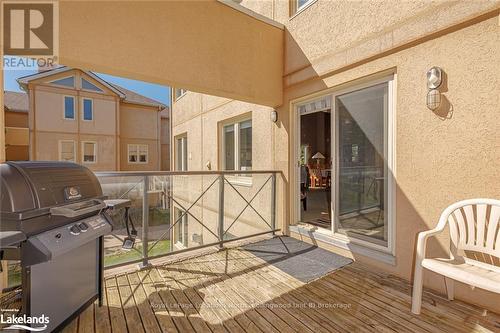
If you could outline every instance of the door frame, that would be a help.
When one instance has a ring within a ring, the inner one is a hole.
[[[331,204],[332,230],[318,228],[315,232],[325,235],[345,244],[354,243],[370,249],[395,255],[396,227],[396,162],[396,90],[397,74],[393,69],[377,75],[360,79],[348,84],[327,89],[295,99],[290,101],[290,117],[293,133],[291,143],[291,185],[290,196],[291,208],[291,224],[295,225],[299,222],[301,213],[300,192],[300,115],[298,111],[298,107],[309,102],[328,96],[331,100],[331,135],[332,167],[336,183],[331,188]],[[387,134],[384,139],[384,149],[387,155],[387,181],[384,186],[387,194],[386,208],[387,212],[387,247],[361,239],[347,236],[335,231],[337,223],[336,218],[336,196],[338,192],[338,156],[336,148],[336,134],[338,124],[334,121],[337,119],[335,97],[341,95],[366,88],[388,82],[387,112],[384,113],[384,124]]]

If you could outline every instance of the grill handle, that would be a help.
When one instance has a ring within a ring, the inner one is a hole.
[[[78,209],[74,209],[78,207],[77,205],[70,205],[55,207],[50,208],[51,215],[62,216],[69,218],[74,218],[79,217],[84,215],[102,210],[107,207],[103,200],[97,199],[92,199],[96,204],[89,207]]]

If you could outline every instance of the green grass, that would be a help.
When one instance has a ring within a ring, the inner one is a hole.
[[[149,225],[151,226],[164,225],[169,224],[169,210],[164,210],[160,208],[156,208],[149,211]]]
[[[117,264],[124,263],[128,261],[136,260],[141,258],[142,250],[143,249],[142,245],[137,245],[133,247],[135,248],[128,251],[120,249],[112,254],[105,255],[104,260],[104,267],[109,266]],[[169,253],[170,249],[170,240],[163,240],[158,242],[154,248],[149,252],[149,256],[152,256]],[[153,241],[150,241],[150,247],[153,243]]]
[[[19,264],[9,264],[8,267],[8,287],[11,287],[16,286],[21,284],[21,268]]]

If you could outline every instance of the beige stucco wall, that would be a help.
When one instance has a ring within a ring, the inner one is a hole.
[[[121,136],[125,138],[156,139],[159,137],[159,119],[158,108],[138,105],[126,103],[122,103],[120,107],[120,128]]]
[[[146,3],[135,1],[105,2],[88,2],[60,1],[59,9],[60,62],[72,67],[80,67],[118,76],[133,77],[143,81],[182,87],[193,90],[270,105],[279,105],[282,99],[283,39],[282,29],[254,18],[218,1],[151,1]],[[92,24],[87,20],[92,16]]]
[[[332,87],[345,87],[359,79],[386,70],[392,70],[396,75],[396,180],[397,184],[396,201],[396,266],[387,265],[356,254],[350,254],[359,260],[408,279],[412,279],[416,233],[434,227],[442,210],[452,203],[461,199],[483,197],[500,198],[500,181],[498,169],[500,133],[498,92],[500,88],[498,65],[500,58],[498,16],[451,33],[332,76],[288,89],[285,96],[289,100]],[[442,108],[434,113],[425,107],[426,86],[425,73],[431,66],[441,66],[448,76],[445,94],[447,109]],[[499,311],[500,297],[480,290],[472,291],[461,286],[455,291],[458,297]],[[286,105],[278,110],[284,122],[282,128],[277,130],[276,140],[283,144],[292,142],[293,130],[290,121],[290,109]],[[434,256],[444,255],[448,245],[446,233],[440,239],[429,243],[429,255]],[[443,279],[431,273],[425,273],[425,284],[444,293]],[[282,153],[276,156],[286,161],[286,154]]]
[[[285,42],[285,60],[284,81],[285,87],[316,77],[330,75],[336,72],[383,55],[387,52],[394,51],[413,43],[420,38],[456,27],[469,20],[499,8],[500,1],[404,1],[392,0],[367,2],[337,1],[323,1],[319,0],[290,20],[287,1],[278,1],[275,7],[275,18],[286,25]]]

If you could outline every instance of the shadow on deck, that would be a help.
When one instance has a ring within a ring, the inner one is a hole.
[[[240,246],[164,265],[159,265],[137,271],[106,277],[104,305],[100,307],[95,304],[89,307],[76,319],[65,328],[64,332],[256,332],[478,332],[500,331],[500,315],[485,311],[477,307],[458,301],[450,302],[440,296],[425,291],[422,313],[419,317],[410,313],[410,299],[411,286],[404,280],[385,274],[373,272],[356,262],[305,283],[280,269],[274,264],[280,260],[275,258],[270,262]]]

